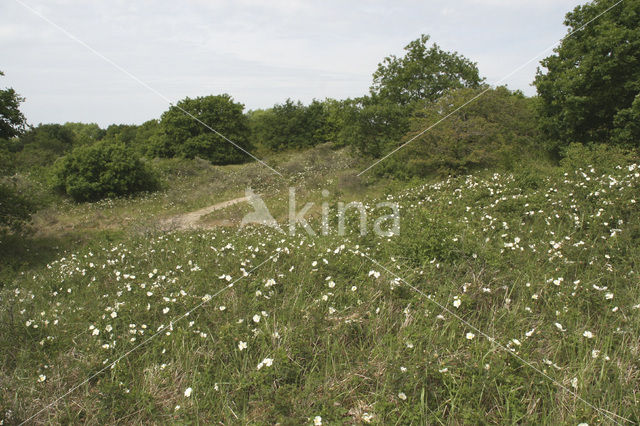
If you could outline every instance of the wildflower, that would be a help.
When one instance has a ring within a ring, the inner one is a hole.
[[[315,416],[313,420],[314,426],[318,426],[322,425],[322,420],[321,416]]]
[[[589,339],[593,338],[593,333],[589,331],[584,331],[583,336]]]
[[[376,279],[380,277],[380,272],[374,270],[370,270],[368,274],[368,276],[374,276]]]
[[[190,387],[188,387],[184,392],[184,396],[186,397],[190,397],[192,392],[192,388]]]
[[[335,286],[335,282],[333,281],[329,281],[328,286],[330,288],[334,288]]]
[[[110,313],[111,318],[116,318],[117,316],[117,312],[113,311],[112,313],[111,311],[111,315]]]
[[[222,311],[226,310],[226,306],[221,306],[220,305],[219,310]]]
[[[170,310],[170,308],[169,307],[165,307],[166,308],[163,308],[162,312],[164,313],[162,314],[167,314]]]
[[[461,301],[459,297],[457,296],[454,297],[453,305],[454,307],[459,308],[461,305]]]
[[[614,296],[613,293],[609,292],[605,294],[605,298],[606,300],[610,300],[613,299]]]
[[[257,365],[257,369],[259,370],[264,366],[269,367],[272,365],[273,361],[273,359],[271,358],[265,358]]]
[[[475,338],[475,334],[471,332],[467,332],[466,334],[466,338],[469,340],[471,340]]]
[[[404,392],[400,392],[399,394],[398,392],[398,398],[404,401],[405,399],[406,401],[407,397],[405,393]]]
[[[362,420],[367,423],[370,423],[373,419],[373,415],[366,412],[362,414]]]
[[[554,325],[561,331],[565,331],[565,330],[561,324],[557,322]]]
[[[355,291],[354,292],[358,289],[357,288],[355,285],[351,287],[351,291]]]
[[[247,343],[242,341],[241,340],[238,344],[238,349],[241,351],[247,348]]]
[[[38,382],[44,382],[46,380],[46,376],[42,374],[40,374],[38,380]]]
[[[252,318],[255,323],[259,323],[260,319],[261,319],[260,315],[256,314]]]
[[[592,358],[596,359],[596,357],[597,359],[600,353],[600,351],[596,349],[593,349],[591,352],[591,354]]]

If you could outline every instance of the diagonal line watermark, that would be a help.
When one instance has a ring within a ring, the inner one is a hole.
[[[484,332],[448,308],[429,296],[421,290],[414,286],[398,275],[366,254],[360,251],[356,253],[352,251],[352,253],[361,255],[390,274],[401,281],[407,286],[417,293],[436,305],[441,309],[457,319],[465,325],[484,337],[489,341],[494,344],[549,380],[554,384],[563,390],[571,394],[576,398],[591,408],[595,410],[615,423],[620,425],[621,423],[615,420],[614,417],[627,422],[633,424],[634,422],[613,412],[597,407],[580,396],[575,392],[565,386],[514,352],[510,350],[499,342],[493,337]]]
[[[394,149],[380,159],[376,161],[365,169],[359,172],[357,176],[360,176],[412,142],[469,104],[473,102],[482,96],[491,89],[492,86],[488,86],[487,88],[446,115],[404,143]],[[505,80],[512,76],[547,52],[566,39],[577,33],[621,3],[624,0],[620,0],[596,16],[577,29],[574,30],[539,53],[500,79],[494,82],[494,86],[498,86]]]
[[[87,383],[107,370],[115,366],[120,361],[138,349],[146,344],[167,329],[168,326],[162,325],[156,332],[109,364],[80,383],[74,386],[61,396],[19,424],[23,425],[32,420],[39,415]],[[249,270],[245,276],[242,276],[231,282],[208,298],[205,299],[200,303],[181,315],[171,320],[168,324],[172,325],[188,316],[196,310],[205,305],[222,293],[233,287],[235,283],[250,275],[254,271],[269,261],[277,257],[280,252],[273,254],[256,266]]]
[[[83,46],[95,55],[102,59],[165,101],[170,105],[176,108],[221,138],[266,167],[279,176],[283,177],[283,175],[272,167],[227,137],[180,106],[174,103],[166,96],[118,64],[83,41],[35,9],[25,3],[21,0],[14,0],[19,4],[31,12],[63,33],[69,38]]]

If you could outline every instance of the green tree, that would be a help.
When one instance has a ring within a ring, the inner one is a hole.
[[[176,156],[190,158],[197,156],[210,161],[214,164],[228,164],[246,161],[251,158],[244,152],[206,127],[204,123],[217,131],[245,150],[250,151],[248,119],[243,113],[244,105],[234,102],[230,95],[224,95],[199,97],[194,99],[186,98],[178,102],[177,106],[173,106],[161,116],[158,134],[150,138],[150,154],[162,157],[172,157]],[[193,116],[187,115],[185,111]]]
[[[91,145],[77,147],[72,152],[56,161],[53,170],[53,188],[70,196],[77,201],[93,201],[103,198],[127,195],[142,191],[148,191],[155,190],[158,186],[157,177],[151,168],[122,143],[109,140],[104,140]]]
[[[35,209],[34,204],[17,190],[14,183],[3,178],[14,171],[15,165],[15,152],[18,148],[13,138],[20,135],[27,128],[26,118],[19,109],[20,103],[25,100],[11,88],[0,89],[0,236],[10,231],[19,231],[28,220]],[[0,70],[0,76],[4,75]]]
[[[541,64],[546,70],[539,69],[534,82],[541,100],[540,104],[541,126],[546,136],[553,142],[552,147],[556,149],[571,142],[609,142],[614,135],[617,142],[638,145],[640,138],[637,125],[639,104],[636,100],[640,91],[640,1],[624,1],[602,14],[615,4],[615,0],[597,0],[577,7],[567,14],[564,22],[571,35],[563,39],[554,54],[544,59]]]
[[[409,117],[407,108],[384,98],[366,96],[352,100],[349,106],[342,111],[345,115],[344,126],[340,132],[340,139],[354,147],[361,153],[369,156],[378,157],[394,147],[399,143],[402,137],[409,130]]]
[[[20,104],[24,101],[24,98],[19,95],[11,88],[7,88],[3,89],[0,89],[0,140],[7,139],[20,135],[25,130],[27,126],[26,118],[19,109]],[[4,76],[4,72],[0,71],[0,76]]]
[[[431,47],[426,46],[430,36],[423,35],[419,38],[411,42],[403,49],[407,52],[403,57],[397,57],[393,55],[386,57],[373,75],[373,84],[370,89],[371,93],[396,103],[405,105],[415,101],[426,100],[434,101],[449,89],[467,87],[475,88],[479,86],[484,79],[480,77],[476,64],[456,52],[443,51],[435,42]]]
[[[261,144],[273,151],[280,151],[288,149],[300,149],[310,147],[328,141],[327,127],[327,111],[325,103],[314,99],[307,107],[299,101],[295,102],[288,98],[283,104],[277,104],[272,108],[267,110],[252,112],[251,116],[253,137],[257,143]]]

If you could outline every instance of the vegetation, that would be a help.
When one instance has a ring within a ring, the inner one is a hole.
[[[158,185],[158,180],[150,167],[137,157],[121,143],[106,141],[102,141],[89,146],[77,147],[69,154],[57,161],[54,167],[53,188],[65,193],[77,201],[94,201],[106,197],[113,197],[127,195],[142,191],[148,191],[156,189]]]
[[[615,3],[609,0],[595,0],[568,13],[566,24],[577,32],[564,40],[535,79],[539,97],[484,84],[474,63],[460,54],[443,51],[425,35],[407,45],[404,57],[389,56],[378,66],[369,95],[348,99],[315,100],[308,105],[289,99],[268,109],[248,112],[229,95],[184,98],[155,121],[107,126],[79,123],[28,125],[19,108],[22,98],[11,89],[0,91],[0,350],[0,423],[267,424],[596,424],[638,423],[640,299],[637,289],[640,258],[640,185],[638,67],[640,52],[637,2],[624,2],[584,29],[580,27]],[[258,193],[281,228],[300,210],[315,234],[242,223],[254,205],[245,201],[247,187]],[[373,221],[389,213],[381,203],[397,203],[398,214],[377,225],[399,219],[399,232],[373,233]],[[282,177],[249,158],[243,150],[259,153]],[[402,145],[366,175],[358,173]],[[366,234],[356,212],[366,212]],[[340,217],[339,208],[361,201]],[[294,188],[296,206],[289,205]]]
[[[546,136],[553,142],[552,149],[571,142],[617,143],[637,147],[640,139],[640,128],[638,124],[640,116],[640,22],[640,4],[636,1],[622,2],[614,8],[615,0],[598,0],[575,8],[573,12],[568,13],[565,20],[570,36],[563,39],[555,54],[543,60],[541,64],[547,70],[539,70],[535,82],[540,98],[541,124]],[[598,15],[597,21],[586,25]],[[608,13],[598,16],[610,8]]]
[[[423,35],[409,44],[403,49],[407,52],[404,57],[399,58],[394,55],[385,58],[373,75],[373,84],[371,88],[371,93],[398,104],[404,105],[423,100],[435,101],[449,90],[466,87],[477,89],[484,79],[480,77],[476,64],[455,52],[444,52],[435,42],[431,47],[427,47],[429,35]]]
[[[162,157],[172,157],[177,156],[187,158],[199,157],[210,161],[214,164],[227,164],[247,161],[250,157],[239,149],[249,150],[249,129],[246,116],[243,115],[243,105],[235,102],[229,95],[199,97],[194,99],[187,98],[178,102],[162,115],[159,125],[159,133],[151,139],[149,151],[152,155]],[[209,128],[214,128],[219,134],[214,132]],[[228,141],[232,141],[236,146]]]

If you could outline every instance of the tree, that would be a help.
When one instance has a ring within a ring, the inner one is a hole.
[[[17,145],[9,139],[20,135],[27,128],[26,118],[19,109],[19,104],[25,100],[11,88],[0,90],[0,178],[12,172],[15,165],[14,152]],[[0,183],[0,238],[8,231],[19,231],[28,220],[35,209],[34,204],[24,196],[15,188],[15,184],[3,179]],[[4,74],[0,70],[0,76]]]
[[[409,128],[409,118],[407,108],[383,98],[365,96],[351,101],[350,107],[343,111],[346,115],[345,126],[340,132],[341,138],[346,140],[348,144],[352,145],[361,153],[369,156],[378,157],[397,145]]]
[[[27,125],[26,119],[22,112],[19,109],[20,104],[24,101],[24,97],[19,96],[12,88],[0,89],[0,139],[8,139],[19,135],[26,129]],[[0,71],[0,76],[4,76],[4,72]]]
[[[214,164],[226,164],[243,162],[249,159],[247,154],[205,126],[206,124],[239,146],[248,151],[250,147],[249,138],[249,130],[247,118],[243,113],[244,105],[234,102],[230,95],[224,95],[199,97],[194,99],[186,98],[178,102],[177,106],[173,106],[161,116],[158,135],[151,137],[150,154],[162,157],[171,157],[176,156],[190,158],[197,156],[210,161]],[[185,111],[193,116],[187,115]]]
[[[307,107],[299,101],[295,102],[288,98],[283,104],[277,104],[272,108],[266,111],[252,112],[251,116],[253,136],[257,142],[262,144],[274,151],[305,148],[326,142],[328,137],[326,125],[327,112],[324,103],[314,99]]]
[[[456,52],[443,51],[437,44],[427,47],[429,35],[423,35],[419,38],[411,42],[404,48],[406,54],[399,58],[394,55],[385,58],[373,75],[373,84],[370,89],[371,93],[399,104],[405,105],[415,101],[424,100],[434,101],[448,89],[467,87],[475,88],[479,86],[484,79],[480,77],[476,64]]]
[[[635,101],[640,93],[640,1],[623,2],[603,13],[615,4],[615,0],[597,0],[577,7],[566,15],[564,23],[571,35],[563,39],[554,54],[544,59],[541,64],[546,70],[539,69],[534,82],[541,100],[540,105],[541,127],[547,137],[553,141],[552,147],[556,149],[571,142],[609,142],[614,135],[615,142],[639,145],[640,133],[637,125],[639,101]]]

